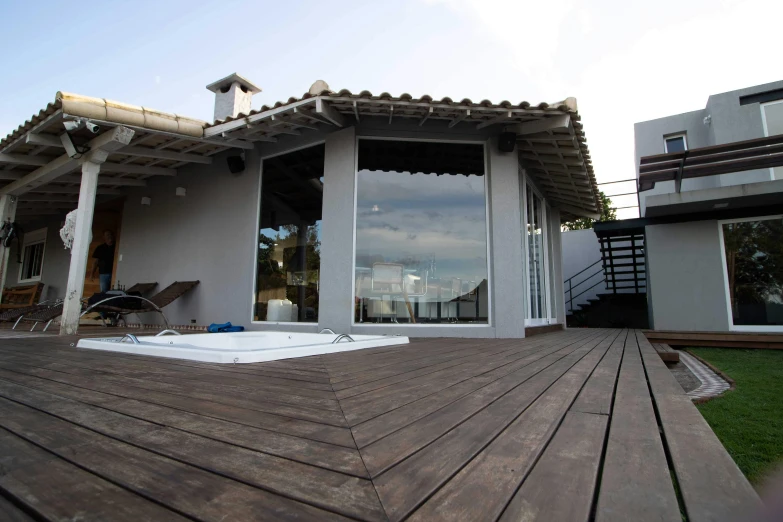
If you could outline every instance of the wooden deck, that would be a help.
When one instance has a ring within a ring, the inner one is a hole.
[[[581,521],[710,520],[755,509],[759,499],[641,332],[622,330],[568,330],[521,340],[420,339],[408,345],[249,365],[218,365],[82,350],[68,346],[74,339],[47,337],[0,339],[0,518],[15,520],[370,520],[502,520]]]

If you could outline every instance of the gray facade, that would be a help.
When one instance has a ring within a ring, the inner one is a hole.
[[[165,309],[170,323],[181,325],[231,321],[253,330],[290,330],[316,332],[325,327],[341,333],[471,337],[525,337],[526,264],[521,201],[523,178],[515,152],[501,153],[492,134],[472,129],[446,131],[404,122],[388,126],[371,120],[353,127],[261,144],[246,154],[246,171],[232,175],[220,155],[211,166],[184,167],[176,178],[155,178],[144,188],[129,192],[124,208],[116,278],[128,285],[138,282],[157,281],[160,289],[177,280],[199,279],[201,284]],[[353,323],[354,198],[356,179],[356,145],[361,137],[381,137],[392,139],[453,141],[485,144],[489,255],[490,324],[431,325]],[[263,159],[319,143],[325,143],[319,323],[274,323],[253,320],[252,315],[261,181],[263,177]],[[559,211],[548,205],[547,237],[551,322],[564,323]],[[158,323],[155,313],[142,316],[143,323]],[[186,197],[175,196],[177,186],[186,188]],[[151,206],[141,205],[141,196],[151,197]]]
[[[760,103],[740,104],[740,98],[752,95],[783,89],[783,81],[766,84],[709,96],[705,107],[699,110],[638,123],[634,124],[635,142],[635,162],[637,179],[639,162],[642,157],[665,153],[664,137],[685,133],[688,149],[692,149],[764,137],[764,131]],[[682,192],[766,181],[771,180],[769,168],[760,170],[683,180]],[[674,181],[657,183],[654,189],[640,193],[640,215],[645,216],[646,198],[654,195],[674,192]]]
[[[661,330],[697,331],[726,331],[730,330],[725,291],[724,272],[718,221],[711,220],[684,223],[654,225],[645,227],[648,274],[648,303],[652,311],[651,328]]]
[[[696,331],[774,331],[777,327],[755,323],[735,325],[730,313],[734,304],[730,304],[728,273],[724,242],[721,235],[722,219],[732,223],[757,220],[778,214],[779,203],[783,190],[783,181],[779,180],[779,170],[764,169],[683,180],[681,192],[676,194],[673,181],[658,182],[653,189],[639,193],[641,217],[645,218],[648,299],[651,327],[657,330]],[[776,133],[765,129],[762,114],[764,103],[779,103],[783,98],[783,81],[710,96],[704,109],[635,124],[635,159],[638,179],[639,161],[641,157],[665,153],[664,138],[671,135],[686,134],[688,150],[759,138]],[[768,312],[769,318],[777,312]]]

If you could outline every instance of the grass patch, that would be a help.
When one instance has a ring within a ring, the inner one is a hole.
[[[735,381],[736,389],[697,407],[739,467],[752,484],[758,487],[766,476],[783,460],[783,351],[769,350],[751,350],[708,348],[689,348],[689,350],[725,373]]]

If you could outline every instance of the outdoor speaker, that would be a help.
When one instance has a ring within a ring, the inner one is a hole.
[[[237,155],[238,156],[228,156],[226,159],[229,170],[232,174],[236,174],[244,171],[245,167],[245,161],[241,156]]]
[[[516,134],[512,132],[504,132],[499,135],[498,146],[500,152],[504,152],[506,153],[515,151],[514,150],[516,139]]]

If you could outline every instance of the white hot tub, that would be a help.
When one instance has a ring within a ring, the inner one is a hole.
[[[142,336],[128,335],[124,337],[106,338],[86,338],[78,341],[77,347],[91,349],[218,363],[248,363],[261,362],[385,346],[409,344],[408,337],[398,336],[364,335],[351,335],[301,333],[277,331],[265,332],[213,333],[186,335],[172,335]]]

